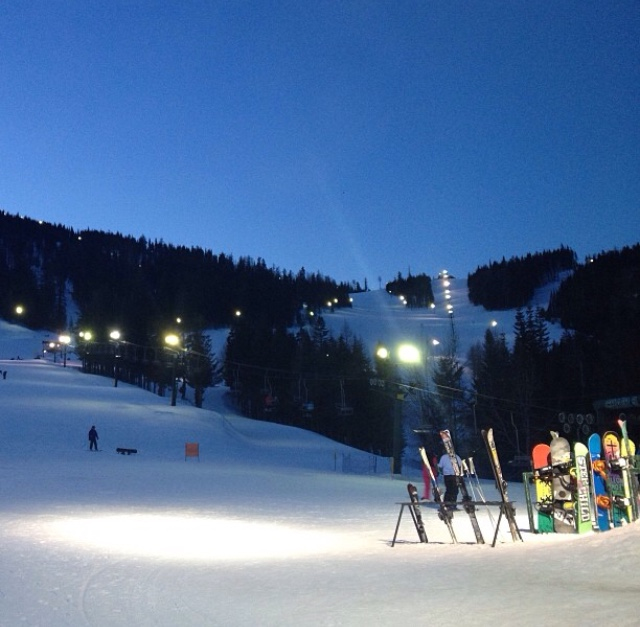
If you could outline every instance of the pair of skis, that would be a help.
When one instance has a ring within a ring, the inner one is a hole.
[[[442,430],[440,434],[445,450],[449,457],[454,471],[458,488],[462,496],[462,503],[464,511],[468,514],[474,533],[477,543],[481,545],[485,543],[476,514],[476,507],[467,489],[459,459],[456,453],[449,430]]]
[[[453,513],[447,507],[442,497],[442,494],[436,480],[435,474],[427,455],[426,451],[424,447],[420,447],[419,451],[425,467],[427,470],[431,482],[434,500],[438,506],[438,516],[446,525],[453,543],[457,543],[457,539],[452,525]]]
[[[501,518],[506,516],[513,541],[522,540],[515,518],[514,504],[509,501],[507,482],[504,480],[498,456],[492,429],[481,431],[488,451],[492,468],[502,503],[495,534],[492,545],[495,546]],[[476,514],[476,506],[467,488],[464,478],[463,469],[455,450],[449,430],[444,430],[439,433],[446,451],[449,456],[455,475],[457,484],[462,496],[462,505],[471,522],[475,537],[478,544],[485,543]],[[433,490],[434,500],[438,506],[438,516],[446,525],[453,542],[457,544],[457,539],[452,525],[453,513],[443,499],[442,494],[436,480],[434,471],[424,448],[420,447],[419,451],[425,467],[429,475]],[[418,500],[415,488],[411,501],[415,505]],[[420,536],[419,524],[417,524],[418,532]]]
[[[506,517],[513,542],[523,540],[515,519],[515,512],[513,504],[509,499],[508,492],[508,485],[503,476],[493,433],[493,429],[490,428],[481,432],[488,452],[494,476],[502,502],[501,510],[496,527],[496,535],[493,541],[493,546],[495,544],[500,523],[502,516]]]

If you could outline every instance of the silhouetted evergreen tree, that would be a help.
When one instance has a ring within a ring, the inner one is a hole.
[[[434,298],[430,276],[423,274],[415,276],[409,275],[405,280],[399,272],[397,279],[386,284],[386,291],[394,295],[404,297],[407,306],[411,308],[428,307],[434,303]]]

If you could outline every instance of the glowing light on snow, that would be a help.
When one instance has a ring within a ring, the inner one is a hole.
[[[321,531],[302,529],[270,522],[210,518],[164,513],[160,514],[130,514],[90,516],[62,519],[47,524],[51,539],[66,542],[76,549],[103,550],[112,553],[181,560],[212,560],[287,559],[335,550],[345,550],[347,541],[338,534]]]

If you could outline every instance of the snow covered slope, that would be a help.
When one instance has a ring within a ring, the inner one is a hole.
[[[211,394],[212,412],[182,405],[170,408],[168,399],[134,388],[43,360],[0,360],[8,378],[0,380],[0,625],[90,625],[359,626],[427,623],[437,625],[559,625],[636,624],[635,600],[640,569],[640,527],[636,524],[596,536],[536,535],[529,533],[521,486],[511,486],[525,542],[513,544],[504,525],[496,548],[475,545],[467,515],[458,511],[454,523],[461,545],[451,546],[446,529],[432,508],[423,508],[429,543],[419,544],[410,517],[404,514],[395,548],[390,545],[408,479],[340,473],[335,461],[346,449],[315,434],[234,416],[226,407],[222,388]],[[24,344],[0,331],[0,350],[25,355],[41,341],[40,334],[22,331]],[[93,423],[99,428],[101,453],[88,452],[86,433]],[[491,539],[496,513],[478,512],[486,539]],[[184,460],[184,443],[200,442],[200,460]],[[117,446],[138,448],[136,456],[116,455]],[[491,481],[483,484],[487,499],[497,497]]]
[[[438,356],[445,348],[451,336],[452,322],[455,327],[458,344],[458,358],[465,360],[469,350],[475,343],[483,341],[486,330],[490,328],[499,333],[504,333],[508,343],[512,345],[514,334],[515,310],[489,312],[482,307],[472,305],[468,299],[467,280],[451,278],[446,281],[440,278],[432,283],[436,305],[434,309],[408,309],[398,297],[392,296],[383,290],[353,294],[353,307],[323,314],[326,325],[336,336],[346,329],[361,339],[373,355],[378,342],[392,347],[404,342],[409,342],[420,348],[424,357]],[[551,290],[558,286],[554,283],[537,290],[531,303],[532,307],[547,306]],[[550,339],[559,339],[562,331],[559,326],[549,325]]]

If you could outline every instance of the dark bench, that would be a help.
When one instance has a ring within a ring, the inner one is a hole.
[[[137,449],[129,448],[123,448],[119,447],[115,449],[117,453],[123,455],[129,455],[138,453]]]

